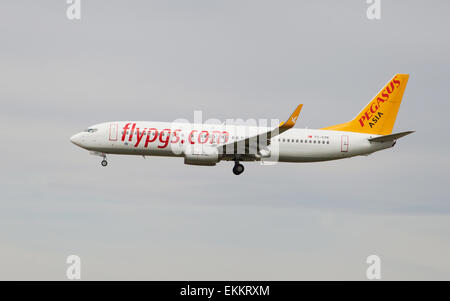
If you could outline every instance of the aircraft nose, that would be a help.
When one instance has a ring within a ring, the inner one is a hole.
[[[82,133],[78,133],[74,135],[70,138],[70,140],[71,142],[78,146],[82,146]]]

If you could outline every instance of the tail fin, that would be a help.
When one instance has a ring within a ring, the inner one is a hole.
[[[325,128],[323,130],[347,131],[372,134],[385,135],[391,134],[405,89],[409,78],[409,74],[396,74],[356,117],[349,122]]]

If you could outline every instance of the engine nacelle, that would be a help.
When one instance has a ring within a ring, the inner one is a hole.
[[[217,165],[215,164],[219,162],[219,154],[217,149],[212,147],[210,148],[206,148],[198,150],[191,148],[186,149],[184,153],[184,164],[192,165],[211,166]]]

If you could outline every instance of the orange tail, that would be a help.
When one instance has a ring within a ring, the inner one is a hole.
[[[354,119],[346,123],[323,128],[323,130],[331,130],[355,132],[382,135],[386,135],[391,134],[409,77],[409,74],[396,74],[374,98],[369,103]]]

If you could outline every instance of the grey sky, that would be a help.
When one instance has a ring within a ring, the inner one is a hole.
[[[368,21],[365,1],[249,1],[245,0],[163,1],[82,1],[82,21],[67,21],[65,1],[6,1],[0,2],[0,122],[2,126],[0,222],[0,279],[65,279],[66,256],[76,254],[82,258],[82,279],[173,280],[314,280],[365,279],[366,257],[375,253],[382,258],[382,279],[450,279],[450,210],[448,121],[450,80],[449,1],[382,1],[382,20]],[[418,130],[398,142],[395,148],[364,157],[314,164],[279,164],[271,167],[248,162],[243,176],[233,176],[230,163],[222,162],[216,168],[184,166],[182,159],[110,156],[108,168],[101,168],[100,160],[68,142],[71,135],[90,125],[109,120],[147,120],[170,121],[180,118],[193,119],[193,110],[202,110],[205,118],[286,118],[299,102],[305,104],[296,127],[318,128],[346,121],[353,117],[396,72],[411,74],[394,130]]]

